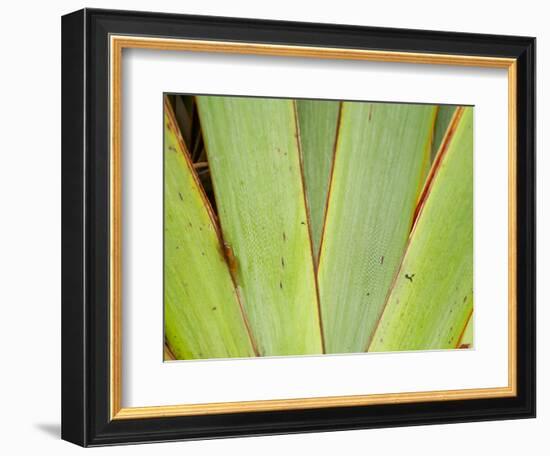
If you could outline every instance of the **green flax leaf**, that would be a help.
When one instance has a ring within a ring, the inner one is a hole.
[[[457,107],[453,105],[439,105],[436,120],[434,128],[434,135],[432,144],[432,148],[431,157],[433,161],[441,145],[446,132]]]
[[[469,319],[458,345],[458,348],[464,348],[464,349],[473,347],[474,337],[474,328],[473,313]]]
[[[382,316],[373,337],[369,351],[393,351],[431,349],[447,349],[456,347],[467,323],[473,307],[473,108],[459,108],[453,119],[428,179],[426,190],[421,199],[421,208],[410,236],[409,243]]]
[[[232,259],[234,274],[260,354],[265,356],[322,353],[322,345],[312,250],[303,184],[295,108],[292,100],[199,96],[197,100],[224,241]]]
[[[324,222],[324,215],[329,184],[339,114],[340,102],[319,100],[297,100],[297,108],[304,167],[304,177],[310,217],[314,255],[317,260],[321,235]]]
[[[410,231],[416,202],[429,165],[430,150],[436,107],[424,105],[390,104],[343,102],[325,223],[320,252],[318,277],[326,351],[330,353],[359,352],[365,351],[383,307],[389,286],[397,268]]]
[[[165,267],[164,297],[165,315],[165,335],[170,349],[176,359],[182,359],[254,356],[254,351],[231,276],[223,252],[215,224],[206,199],[198,182],[170,107],[166,102],[164,122],[164,167],[165,171],[164,218],[164,245]]]

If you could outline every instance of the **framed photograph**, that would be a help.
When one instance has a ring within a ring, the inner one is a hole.
[[[535,417],[535,38],[86,9],[62,17],[62,261],[62,438],[82,446]]]

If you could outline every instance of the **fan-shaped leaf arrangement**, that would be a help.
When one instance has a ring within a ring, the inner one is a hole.
[[[165,358],[184,359],[466,348],[473,345],[473,111],[468,107],[207,96],[185,97],[165,98],[165,135],[164,146],[165,180]],[[182,112],[176,117],[172,102]]]

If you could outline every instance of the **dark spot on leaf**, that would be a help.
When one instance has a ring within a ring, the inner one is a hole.
[[[384,261],[384,256],[381,256],[380,259],[380,265],[383,265]]]
[[[192,227],[193,226],[191,222],[188,223],[189,227]]]
[[[413,281],[413,277],[414,279],[415,274],[410,274],[410,275],[406,273],[404,277],[412,283]]]
[[[203,252],[200,253],[202,254],[200,255],[205,256],[205,253]]]
[[[179,197],[182,202],[183,200],[183,198],[180,192],[178,192]]]
[[[366,296],[370,296],[370,292],[368,292],[367,291]]]
[[[467,299],[467,296],[464,296],[463,301],[463,303],[465,303]]]
[[[283,241],[286,241],[286,235],[284,231],[283,231],[282,235]]]
[[[279,284],[280,286],[281,291],[283,288],[282,282],[280,282]]]
[[[301,225],[305,225],[305,222],[303,221],[301,221]]]
[[[283,269],[285,266],[284,258],[282,256],[281,259],[281,263]]]
[[[217,307],[212,307],[212,311],[216,311],[217,309]]]

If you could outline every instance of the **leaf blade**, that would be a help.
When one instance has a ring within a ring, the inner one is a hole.
[[[164,121],[165,216],[164,239],[165,271],[165,335],[169,346],[176,359],[187,359],[255,356],[253,346],[249,336],[227,265],[221,251],[219,238],[206,199],[202,193],[178,130],[171,109],[166,102]]]
[[[341,102],[318,100],[297,100],[296,104],[299,122],[301,146],[304,166],[304,178],[309,210],[312,235],[313,250],[316,262],[318,257],[320,242],[324,221],[326,202],[334,153],[340,106]]]
[[[474,324],[473,313],[468,320],[468,322],[465,327],[461,336],[458,344],[458,348],[463,349],[473,348],[474,338]]]
[[[388,288],[407,240],[415,205],[428,164],[435,111],[435,106],[344,102],[342,109],[340,127],[319,262],[318,278],[326,347],[328,353],[360,352],[365,350],[383,306]]]
[[[431,157],[433,162],[441,145],[452,118],[458,106],[450,105],[439,105],[435,124],[434,129],[434,135],[433,139]]]
[[[235,259],[235,276],[260,354],[265,356],[322,353],[322,343],[312,255],[301,170],[294,106],[292,100],[259,99],[200,96],[197,100],[224,238]]]
[[[426,349],[444,349],[455,348],[473,308],[473,108],[461,108],[455,115],[456,128],[449,128],[448,148],[439,152],[442,156],[410,238],[408,247],[378,326],[368,351],[392,351]]]

